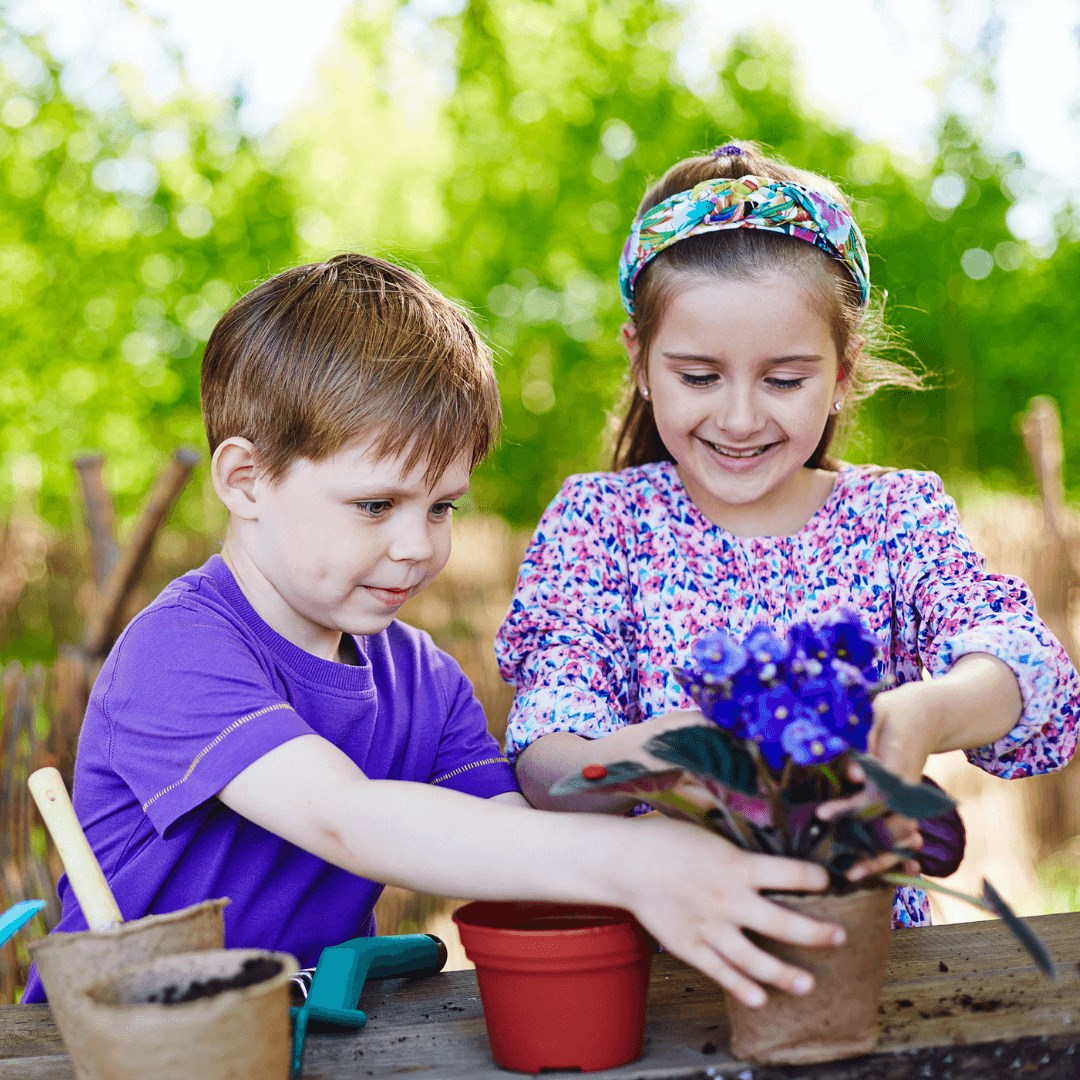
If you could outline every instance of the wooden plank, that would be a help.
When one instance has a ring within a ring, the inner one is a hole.
[[[1033,1073],[1044,1080],[1074,1080],[1080,1073],[1080,913],[1029,919],[1050,949],[1059,970],[1056,983],[1041,977],[999,922],[980,922],[897,932],[893,938],[881,1011],[882,1038],[878,1053],[847,1062],[791,1069],[748,1067],[727,1054],[728,1031],[721,991],[701,974],[665,954],[654,958],[644,1052],[640,1060],[619,1069],[590,1074],[598,1080],[700,1080],[752,1075],[755,1080],[890,1080],[920,1075],[980,1078]],[[441,1080],[504,1080],[509,1075],[491,1061],[474,972],[463,970],[415,980],[389,980],[367,986],[360,1003],[370,1020],[361,1032],[317,1033],[309,1036],[304,1073],[306,1080],[427,1076]],[[73,1075],[46,1006],[0,1007],[0,1080],[68,1080]],[[549,1080],[581,1076],[576,1073],[548,1073]]]

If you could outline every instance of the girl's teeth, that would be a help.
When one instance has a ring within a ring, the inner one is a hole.
[[[727,449],[716,444],[711,444],[716,451],[724,456],[735,458],[746,458],[759,455],[764,452],[767,447],[761,447],[748,450],[743,450],[739,451]]]

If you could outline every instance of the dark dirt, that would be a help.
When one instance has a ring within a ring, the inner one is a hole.
[[[194,980],[185,986],[167,985],[159,992],[146,997],[146,1002],[168,1005],[180,1004],[215,996],[225,991],[244,988],[267,980],[282,971],[280,962],[261,958],[253,958],[245,961],[237,974],[229,978],[211,978],[204,980]]]

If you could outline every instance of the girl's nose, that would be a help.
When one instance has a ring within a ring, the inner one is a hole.
[[[717,423],[726,436],[734,442],[744,440],[759,432],[762,426],[761,413],[758,407],[756,396],[752,391],[733,388],[726,394],[717,414]]]

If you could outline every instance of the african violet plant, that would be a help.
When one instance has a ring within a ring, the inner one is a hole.
[[[825,867],[837,892],[856,888],[844,876],[855,862],[891,850],[918,862],[923,872],[942,878],[958,868],[966,839],[953,799],[927,779],[912,786],[865,753],[873,719],[873,698],[890,684],[878,679],[878,644],[855,615],[841,612],[819,624],[796,623],[783,640],[759,626],[741,642],[717,630],[694,642],[689,667],[673,672],[710,723],[664,732],[646,743],[646,750],[671,766],[656,770],[634,761],[589,766],[553,785],[552,794],[621,793],[715,831],[745,850],[813,860]],[[933,889],[951,894],[1002,917],[1045,973],[1053,975],[1053,964],[1041,943],[986,881],[981,898],[960,893],[920,877],[886,871],[876,876],[884,883]],[[860,808],[823,821],[816,813],[824,802],[851,795],[862,788],[849,777],[852,762],[862,767],[872,798]],[[924,842],[919,852],[896,849],[884,819],[891,811],[919,820]]]

